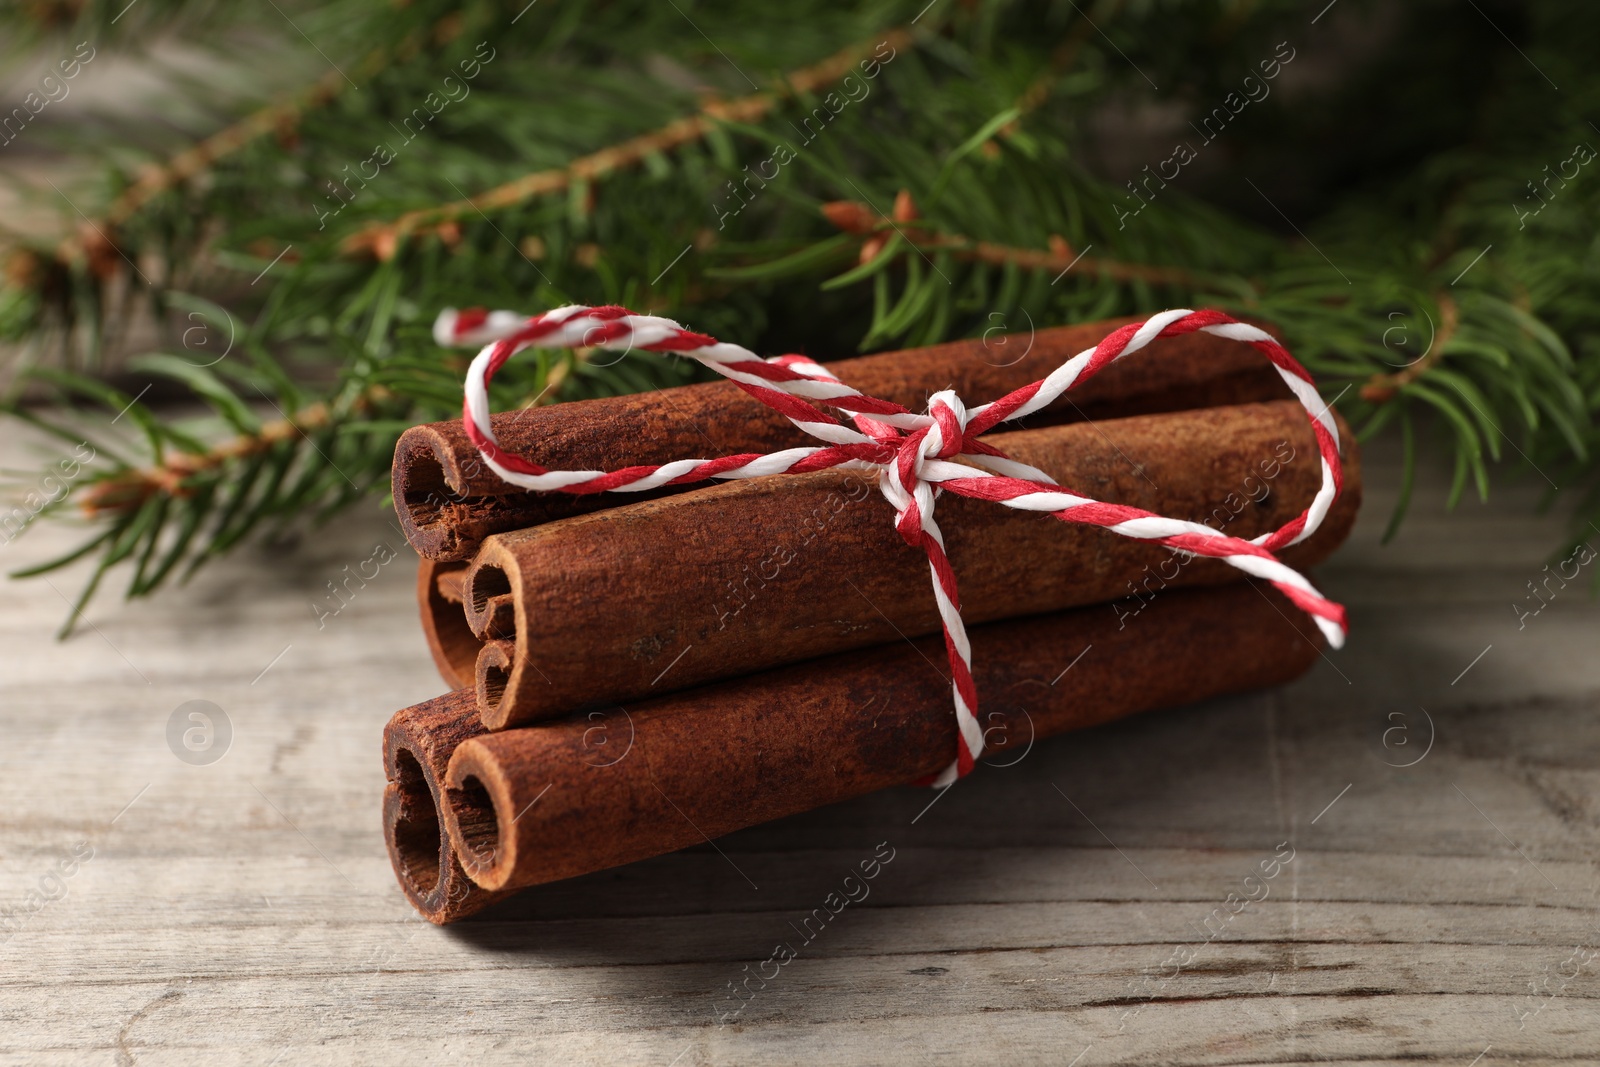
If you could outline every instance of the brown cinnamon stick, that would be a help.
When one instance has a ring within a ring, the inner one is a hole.
[[[480,886],[506,890],[572,877],[674,850],[753,825],[911,781],[941,770],[953,757],[956,733],[948,683],[940,672],[942,642],[934,637],[829,657],[613,710],[473,738],[460,744],[450,762],[445,820],[467,874]],[[1018,759],[1035,739],[1136,713],[1285,682],[1305,671],[1319,655],[1315,628],[1293,625],[1294,610],[1274,589],[1237,582],[1218,588],[1165,591],[1136,623],[1121,629],[1105,605],[973,628],[975,672],[991,759],[1003,764]],[[463,720],[471,716],[472,694],[461,690],[439,701]]]
[[[467,878],[444,829],[440,814],[442,785],[450,756],[462,741],[483,731],[475,716],[461,716],[458,701],[448,696],[403,709],[393,717],[384,730],[384,763],[387,780],[383,804],[385,839],[395,873],[406,896],[422,915],[437,924],[455,921],[478,911],[507,895],[482,889]]]
[[[476,660],[483,643],[470,629],[463,615],[464,582],[466,575],[466,562],[438,561],[423,558],[418,561],[417,595],[422,628],[432,657],[444,681],[451,689],[474,686]]]
[[[608,469],[748,451],[769,451],[813,442],[775,412],[725,381],[665,389],[646,394],[560,404],[493,415],[490,423],[503,447],[553,469]],[[531,494],[504,483],[484,464],[457,420],[412,427],[398,441],[392,471],[396,511],[405,536],[422,557],[443,560],[469,559],[485,536],[619,505],[638,496]],[[1112,365],[1034,417],[1032,425],[1110,418],[1280,398],[1289,395],[1270,364],[1244,345],[1199,333],[1163,339],[1133,358]],[[834,362],[829,368],[858,390],[920,410],[930,393],[951,387],[972,404],[987,402],[1039,378],[1132,318],[1040,330],[1034,335],[997,336]]]
[[[627,701],[822,655],[940,631],[925,555],[904,545],[870,475],[832,471],[731,483],[489,537],[467,572],[465,614],[472,631],[487,641],[478,656],[475,685],[484,725],[494,731],[559,715],[583,706]],[[1309,505],[1320,483],[1320,459],[1304,413],[1296,401],[1276,401],[1017,432],[989,438],[1010,456],[1048,471],[1068,488],[1102,499],[1213,525],[1246,539],[1283,525]],[[1213,559],[1175,562],[1169,550],[1100,530],[945,493],[936,512],[960,584],[962,616],[970,624],[1147,594],[1152,587],[1238,581],[1240,573]],[[1348,444],[1346,492],[1317,535],[1283,554],[1294,567],[1321,561],[1347,535],[1359,503],[1360,480],[1354,447]]]

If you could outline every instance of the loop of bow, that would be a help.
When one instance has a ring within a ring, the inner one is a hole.
[[[1323,597],[1304,577],[1278,560],[1273,552],[1305,539],[1318,527],[1343,488],[1338,429],[1308,372],[1268,333],[1216,311],[1171,310],[1120,328],[1041,379],[971,410],[950,390],[934,393],[924,414],[859,392],[810,359],[796,355],[762,358],[659,317],[638,315],[623,308],[568,306],[529,318],[508,311],[448,310],[435,323],[435,339],[446,345],[484,345],[467,372],[463,418],[466,432],[491,469],[508,483],[529,490],[575,493],[641,491],[714,479],[737,479],[841,467],[877,471],[881,492],[895,509],[895,529],[906,542],[926,553],[949,658],[958,731],[957,758],[928,783],[944,787],[970,771],[983,750],[968,638],[961,618],[957,584],[934,513],[937,497],[944,490],[1017,509],[1045,512],[1062,521],[1098,526],[1128,537],[1158,543],[1184,555],[1216,558],[1272,584],[1315,622],[1333,648],[1342,645],[1345,629],[1344,609]],[[1250,540],[1231,537],[1207,526],[1071,493],[1040,469],[1010,459],[979,438],[998,425],[1041,410],[1073,386],[1162,336],[1201,331],[1248,344],[1270,360],[1307,413],[1321,457],[1322,486],[1306,510],[1279,529]],[[488,386],[494,374],[514,354],[526,348],[598,348],[674,353],[700,362],[786,417],[823,445],[636,466],[614,471],[551,471],[500,448],[490,425]],[[844,411],[855,425],[846,425],[818,405]]]

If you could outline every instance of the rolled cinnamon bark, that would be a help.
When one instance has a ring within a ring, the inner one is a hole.
[[[941,631],[925,555],[906,546],[893,527],[893,514],[868,474],[830,471],[730,483],[489,537],[467,571],[465,615],[474,633],[486,640],[477,660],[476,687],[482,722],[491,730],[526,724],[586,706],[627,701],[808,658]],[[1237,537],[1252,538],[1287,523],[1311,502],[1320,483],[1320,459],[1303,410],[1296,401],[1276,401],[1017,432],[989,438],[1012,458],[1038,466],[1069,488],[1099,499],[1211,524]],[[1145,594],[1154,587],[1237,581],[1242,575],[1219,561],[1178,559],[1158,545],[946,493],[936,512],[960,586],[962,615],[968,625]],[[1347,534],[1359,505],[1360,477],[1354,447],[1347,443],[1346,492],[1314,537],[1282,554],[1293,567],[1320,562]]]
[[[743,828],[925,777],[952,760],[957,736],[947,680],[929,664],[942,662],[942,642],[934,638],[846,653],[613,710],[473,738],[460,744],[450,762],[445,823],[463,866],[477,885],[501,891],[558,880],[658,855]],[[1105,605],[973,628],[971,635],[989,758],[1002,765],[1021,759],[1035,739],[1145,711],[1286,682],[1308,669],[1319,653],[1315,627],[1293,625],[1294,610],[1279,593],[1263,585],[1236,583],[1218,588],[1168,591],[1157,596],[1137,623],[1122,628]],[[472,696],[461,691],[442,699],[465,716]]]
[[[552,469],[606,469],[749,451],[771,451],[813,442],[784,418],[728,382],[718,381],[613,398],[572,402],[493,415],[491,425],[502,446]],[[457,420],[412,427],[398,441],[391,474],[396,510],[404,535],[422,557],[439,560],[468,560],[485,536],[617,506],[639,496],[533,494],[504,483],[484,463]],[[1166,338],[1136,358],[1113,364],[1033,418],[1033,425],[1118,417],[1281,398],[1289,394],[1270,365],[1246,346],[1202,333]],[[972,404],[987,402],[1039,378],[1133,319],[1119,319],[1017,335],[963,341],[830,363],[830,369],[844,381],[868,394],[918,409],[932,392],[951,387]]]
[[[452,689],[474,686],[475,665],[483,643],[472,631],[463,615],[463,588],[467,564],[459,561],[434,561],[424,557],[418,561],[417,596],[422,628],[432,657],[444,681]]]
[[[483,732],[475,714],[462,714],[461,702],[448,695],[398,712],[384,730],[384,763],[387,780],[382,807],[385,839],[395,873],[405,895],[423,916],[438,925],[461,919],[503,898],[507,894],[485,890],[467,878],[444,828],[440,813],[443,782],[450,757],[462,741]]]

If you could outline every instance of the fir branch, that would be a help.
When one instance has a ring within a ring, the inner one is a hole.
[[[267,423],[257,432],[242,435],[198,453],[182,452],[169,455],[157,466],[145,468],[129,468],[91,483],[79,496],[78,503],[84,515],[92,519],[106,514],[140,510],[155,497],[186,498],[193,496],[192,480],[195,475],[262,454],[282,443],[300,439],[335,422],[340,418],[328,402],[315,402],[294,416]],[[356,412],[366,411],[373,403],[389,397],[388,389],[374,385],[360,393],[350,408]]]
[[[284,443],[308,439],[312,433],[334,426],[348,425],[395,398],[395,393],[386,385],[375,382],[366,386],[346,405],[321,400],[306,406],[294,415],[263,424],[258,431],[242,434],[199,452],[170,452],[154,467],[127,467],[90,482],[76,499],[81,510],[90,519],[142,509],[155,498],[190,499],[196,494],[195,476],[257,457]],[[543,376],[541,386],[514,406],[526,409],[562,402],[564,388],[587,366],[597,349],[581,348],[561,351]]]
[[[373,224],[345,238],[341,249],[350,254],[369,254],[382,261],[391,260],[403,239],[432,233],[450,236],[457,232],[450,228],[464,218],[517,205],[532,199],[568,191],[575,183],[592,181],[640,164],[646,159],[700,141],[728,122],[752,123],[763,118],[784,100],[828,86],[848,73],[873,48],[886,42],[896,49],[909,46],[915,40],[907,28],[895,28],[848,47],[822,61],[783,76],[777,88],[726,101],[708,100],[697,114],[677,119],[655,130],[632,137],[583,156],[563,166],[534,172],[472,197],[407,213],[391,222]]]
[[[914,247],[929,250],[949,249],[959,259],[1003,267],[1012,266],[1027,270],[1061,273],[1075,266],[1090,274],[1098,274],[1119,282],[1142,282],[1161,285],[1194,287],[1200,284],[1198,275],[1186,269],[1127,262],[1075,253],[1060,235],[1050,234],[1048,251],[1016,247],[945,234],[912,241]]]
[[[855,201],[833,201],[821,205],[822,214],[841,231],[863,239],[858,260],[863,266],[871,263],[884,249],[892,236],[897,236],[910,248],[926,252],[949,251],[957,260],[1059,275],[1077,266],[1086,274],[1096,274],[1115,281],[1191,287],[1199,285],[1199,275],[1182,268],[1128,262],[1076,253],[1059,233],[1047,236],[1048,249],[1023,248],[946,232],[932,232],[912,224],[921,217],[909,190],[900,190],[890,217],[880,216],[866,203]]]
[[[345,90],[348,83],[336,70],[318,80],[312,87],[284,100],[266,106],[158,164],[143,168],[136,179],[114,198],[98,220],[86,223],[79,233],[61,240],[54,253],[62,263],[72,263],[82,256],[96,258],[115,232],[144,207],[179,184],[202,177],[221,160],[268,133],[287,138],[306,111],[328,104]],[[373,57],[384,54],[384,50],[375,50]]]
[[[353,86],[349,71],[334,68],[305,89],[255,111],[164,161],[144,167],[136,179],[114,198],[97,220],[83,222],[75,234],[62,240],[54,251],[58,260],[67,265],[82,257],[96,264],[115,252],[114,236],[137,212],[180,184],[201,178],[221,161],[262,137],[272,134],[285,141],[292,139],[297,126],[309,111],[328,105]],[[356,79],[368,81],[393,63],[410,60],[429,40],[444,44],[460,35],[464,20],[454,12],[439,20],[428,34],[411,33],[396,45],[381,45],[368,52],[352,69]]]

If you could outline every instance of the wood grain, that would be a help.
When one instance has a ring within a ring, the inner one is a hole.
[[[392,879],[380,830],[380,729],[393,710],[441,691],[414,615],[412,560],[401,554],[318,629],[324,582],[402,538],[377,509],[359,509],[317,542],[274,553],[248,550],[149,603],[96,602],[78,636],[61,645],[49,639],[81,574],[7,584],[0,614],[5,749],[0,777],[0,908],[19,909],[85,841],[94,852],[60,880],[66,891],[0,934],[0,1062],[24,1064],[617,1063],[669,1065],[905,1062],[1103,1064],[1592,1062],[1600,1057],[1600,957],[1571,975],[1574,947],[1600,948],[1595,866],[1600,838],[1600,610],[1574,583],[1520,631],[1512,605],[1560,541],[1560,518],[1531,518],[1537,485],[1444,515],[1442,476],[1427,472],[1400,542],[1376,546],[1398,479],[1389,445],[1367,451],[1368,500],[1353,540],[1317,577],[1353,609],[1352,643],[1289,688],[1136,719],[1041,744],[1013,768],[986,768],[940,800],[912,788],[875,795],[612,872],[532,890],[445,931],[416,917]],[[756,969],[858,862],[887,840],[896,859],[725,1026],[727,984]],[[233,725],[230,751],[210,766],[180,762],[165,740],[169,715],[192,698],[219,704]],[[1208,942],[1204,924],[1286,840],[1295,857]],[[0,441],[0,467],[43,471],[58,445],[15,434]],[[45,526],[0,549],[8,570],[61,550],[68,534]]]

